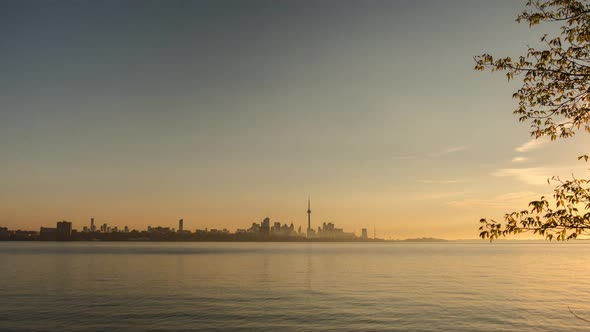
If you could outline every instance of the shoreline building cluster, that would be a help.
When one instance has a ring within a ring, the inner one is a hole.
[[[269,217],[267,217],[260,223],[252,223],[251,227],[247,229],[237,229],[236,233],[243,234],[249,234],[263,236],[288,237],[303,236],[301,232],[301,226],[298,231],[295,231],[294,225],[292,222],[290,225],[284,224],[282,226],[280,222],[274,222],[271,227],[271,222]]]
[[[325,222],[315,230],[311,227],[311,207],[310,200],[308,197],[307,219],[308,223],[306,232],[303,232],[301,226],[296,230],[292,221],[290,224],[277,222],[272,223],[269,217],[264,218],[260,223],[252,223],[248,229],[240,228],[233,233],[226,229],[198,229],[193,232],[185,229],[184,219],[179,219],[177,229],[159,226],[154,227],[148,226],[145,231],[131,230],[126,226],[121,230],[116,226],[110,226],[105,222],[98,229],[94,218],[90,218],[90,223],[79,232],[72,227],[72,223],[67,221],[60,221],[56,223],[56,227],[41,227],[39,232],[29,231],[13,231],[0,227],[0,240],[29,240],[52,241],[100,240],[113,241],[311,241],[315,240],[326,241],[368,241],[367,229],[363,227],[361,236],[357,237],[354,232],[346,232],[341,228],[337,228],[334,223]]]
[[[67,221],[58,221],[55,228],[43,227],[40,228],[39,236],[39,240],[46,241],[67,241],[71,239],[72,235],[72,223]]]

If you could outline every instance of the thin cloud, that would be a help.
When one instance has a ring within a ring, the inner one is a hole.
[[[424,179],[420,180],[417,180],[417,182],[427,184],[453,184],[466,182],[466,180],[462,179],[441,180],[433,180]]]
[[[546,138],[541,138],[539,139],[533,139],[515,148],[515,151],[522,153],[529,152],[533,150],[535,150],[547,144],[550,141]]]
[[[412,199],[417,200],[436,200],[443,199],[451,197],[462,196],[469,194],[468,192],[436,192],[432,193],[419,193],[412,196],[411,197]]]
[[[459,208],[472,208],[477,209],[494,207],[513,208],[519,205],[526,204],[530,201],[538,198],[540,194],[528,191],[524,191],[522,192],[512,192],[499,195],[486,199],[470,199],[456,200],[448,202],[448,205]]]
[[[398,156],[392,156],[391,158],[394,160],[406,160],[415,159],[415,156],[405,155],[402,155]]]
[[[547,179],[556,176],[567,177],[573,174],[587,174],[587,167],[577,164],[579,165],[544,167],[514,168],[509,168],[499,169],[492,173],[491,175],[498,177],[513,177],[521,182],[531,185],[547,185]]]
[[[470,146],[453,146],[455,147],[450,147],[437,152],[428,154],[424,156],[416,155],[395,155],[390,158],[393,160],[410,160],[430,158],[435,158],[454,153],[464,151],[470,148],[468,147]]]
[[[528,158],[524,157],[520,157],[520,156],[518,157],[514,157],[511,161],[514,163],[520,163],[528,160]]]
[[[468,146],[457,146],[453,147],[450,147],[438,152],[429,154],[429,157],[438,157],[450,154],[467,150],[470,147]]]
[[[515,151],[523,153],[538,149],[552,141],[546,136],[544,136],[539,138],[534,138],[530,140],[515,148]],[[574,125],[573,124],[569,123],[566,124],[567,120],[564,120],[557,123],[559,125],[564,125],[565,128],[570,128]]]
[[[554,170],[544,167],[533,167],[531,168],[510,168],[500,169],[492,173],[493,176],[498,177],[514,177],[518,180],[524,183],[531,185],[547,185],[547,179],[554,175],[555,175]]]

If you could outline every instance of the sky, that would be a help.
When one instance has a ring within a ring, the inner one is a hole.
[[[35,229],[69,219],[80,230],[93,216],[98,224],[144,229],[149,225],[176,227],[178,219],[184,218],[185,228],[244,228],[265,218],[305,228],[308,195],[312,205],[312,227],[328,221],[358,234],[363,227],[383,238],[434,237],[450,239],[476,239],[481,216],[501,219],[504,213],[525,208],[529,200],[553,193],[545,179],[553,175],[584,174],[586,166],[575,159],[589,142],[583,135],[563,142],[531,141],[528,124],[517,121],[512,93],[520,86],[501,75],[473,71],[473,56],[485,53],[519,56],[546,31],[513,22],[526,1],[171,1],[2,1],[0,9],[0,226],[16,229]]]

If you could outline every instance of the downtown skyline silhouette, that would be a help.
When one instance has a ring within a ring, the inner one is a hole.
[[[440,331],[467,332],[583,332],[590,327],[590,273],[590,180],[588,175],[590,136],[590,0],[99,0],[0,0],[0,332],[202,331],[207,332],[417,332]]]

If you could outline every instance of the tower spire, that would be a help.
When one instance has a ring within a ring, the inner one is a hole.
[[[310,237],[311,235],[311,225],[310,218],[311,214],[310,203],[310,198],[308,195],[308,208],[307,212],[308,216],[308,221],[307,236]]]

